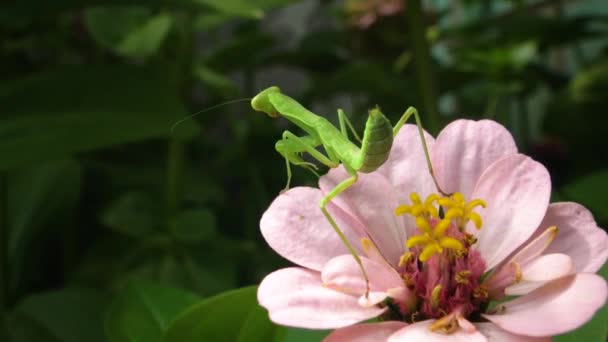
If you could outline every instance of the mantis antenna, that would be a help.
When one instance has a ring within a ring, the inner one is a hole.
[[[173,134],[176,127],[180,124],[190,119],[203,113],[217,108],[226,105],[234,103],[248,101],[252,100],[252,98],[239,98],[241,99],[237,99],[224,102],[204,109],[194,113],[186,116],[173,124],[170,129],[170,133]]]

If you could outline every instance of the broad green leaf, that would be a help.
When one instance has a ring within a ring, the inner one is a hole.
[[[90,32],[97,42],[106,47],[121,55],[129,57],[147,57],[155,54],[159,49],[169,32],[174,18],[167,14],[160,14],[152,16],[151,11],[144,7],[116,7],[101,7],[88,9],[85,13],[85,21]]]
[[[87,66],[83,67],[68,67],[45,72],[8,84],[0,85],[0,105],[7,109],[0,121],[0,170],[40,161],[61,158],[77,153],[151,138],[170,137],[184,139],[193,137],[198,130],[192,121],[184,121],[172,133],[170,129],[186,112],[177,95],[177,91],[165,77],[144,68]]]
[[[103,342],[103,323],[102,314],[107,302],[107,295],[91,290],[67,289],[33,295],[22,301],[15,309],[15,315],[26,317],[31,323],[35,323],[38,331],[35,335],[41,335],[43,330],[53,337],[52,341],[71,342]]]
[[[0,327],[0,341],[17,342],[62,342],[43,326],[32,318],[26,315],[15,312],[5,315],[4,327]]]
[[[572,332],[552,338],[554,342],[579,342],[577,341],[602,342],[608,340],[608,305],[604,305],[604,307],[597,312],[590,322],[589,322],[580,328]],[[608,263],[598,273],[604,277],[608,282]]]
[[[281,327],[276,336],[274,342],[315,342],[322,341],[324,337],[328,335],[330,331],[324,330],[311,330],[295,328]]]
[[[215,215],[210,210],[204,209],[190,209],[179,212],[173,221],[172,228],[172,234],[177,240],[186,243],[195,243],[203,241],[213,237],[216,233],[216,222]]]
[[[111,203],[102,215],[101,219],[104,225],[117,232],[134,237],[145,237],[151,233],[161,220],[159,213],[159,209],[152,198],[148,194],[140,192],[131,192],[124,194],[115,201]]]
[[[590,174],[575,181],[567,185],[562,188],[562,194],[567,198],[579,202],[588,207],[599,220],[604,221],[608,221],[608,214],[605,209],[608,208],[608,198],[605,194],[605,190],[608,190],[608,170],[602,170]]]
[[[77,204],[80,194],[82,170],[79,164],[72,160],[64,160],[39,164],[35,167],[20,170],[9,174],[8,181],[8,211],[10,227],[9,256],[11,271],[11,288],[16,288],[24,275],[23,266],[29,256],[37,257],[35,251],[28,250],[28,245],[43,229],[50,226],[64,229]],[[61,234],[62,230],[57,230],[51,234]]]
[[[146,282],[140,281],[130,283],[112,303],[105,316],[105,331],[109,342],[153,342],[158,341],[176,316],[199,299],[196,295],[177,289]]]
[[[220,12],[231,15],[249,18],[258,19],[262,18],[265,14],[265,11],[276,7],[294,2],[294,0],[215,0],[191,0],[198,3],[206,5]]]
[[[269,320],[268,313],[265,309],[259,306],[256,302],[252,307],[243,324],[240,329],[239,335],[236,341],[241,342],[259,341],[259,342],[276,340],[276,337],[283,328],[275,325]]]
[[[261,319],[258,326],[254,327],[247,323],[248,320],[258,320],[257,315],[263,314],[258,306],[256,297],[257,287],[252,286],[226,292],[204,300],[181,313],[179,317],[175,319],[167,331],[163,339],[164,342],[209,341],[244,341],[240,331],[245,327],[254,335],[266,338],[272,334],[274,327]],[[268,339],[262,339],[261,341],[268,341]],[[256,341],[254,338],[248,341]]]
[[[158,51],[169,32],[173,21],[173,17],[167,14],[161,14],[151,18],[144,24],[128,34],[117,48],[118,51],[127,56],[140,57],[145,57],[153,55]]]
[[[235,83],[224,75],[204,66],[205,65],[199,65],[194,72],[195,75],[206,87],[222,96],[227,98],[234,97],[235,94],[238,94],[238,89]]]

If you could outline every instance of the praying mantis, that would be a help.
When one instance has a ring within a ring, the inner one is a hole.
[[[409,107],[394,127],[378,108],[371,109],[366,123],[362,141],[358,136],[352,125],[342,110],[338,110],[340,130],[326,119],[311,112],[293,99],[281,93],[279,87],[273,86],[262,91],[251,100],[251,105],[254,110],[266,113],[273,118],[282,116],[309,134],[304,136],[298,136],[287,130],[283,132],[282,137],[275,145],[276,150],[284,157],[287,170],[287,184],[284,191],[288,189],[291,181],[291,164],[304,167],[314,172],[315,165],[305,161],[300,157],[300,153],[307,153],[314,159],[330,168],[335,168],[342,165],[350,176],[338,184],[320,200],[319,206],[323,214],[357,263],[366,282],[366,298],[369,292],[369,279],[361,260],[326,208],[327,204],[334,198],[355,184],[358,178],[358,172],[370,173],[376,170],[385,163],[389,156],[394,137],[413,114],[421,138],[429,171],[438,190],[443,193],[436,180],[432,167],[419,115],[415,107]],[[347,125],[355,137],[361,143],[361,148],[348,139]],[[320,145],[324,148],[326,155],[317,150]]]

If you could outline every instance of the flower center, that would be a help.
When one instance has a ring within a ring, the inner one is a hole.
[[[423,202],[418,194],[412,193],[410,197],[412,204],[399,206],[395,211],[396,215],[411,215],[415,220],[417,231],[405,243],[408,250],[400,259],[398,270],[404,280],[404,284],[417,296],[416,305],[401,309],[401,318],[409,322],[432,318],[438,319],[431,329],[448,333],[454,330],[462,320],[480,313],[489,301],[488,291],[481,283],[481,278],[485,270],[485,263],[478,251],[470,248],[476,243],[476,238],[465,230],[467,225],[471,221],[478,230],[483,226],[482,218],[473,210],[479,206],[485,207],[485,201],[477,199],[467,202],[462,194],[456,193],[449,196],[430,195]]]

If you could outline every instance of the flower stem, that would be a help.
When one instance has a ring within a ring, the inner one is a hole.
[[[410,37],[413,51],[419,88],[419,92],[422,98],[422,107],[426,123],[425,128],[432,133],[438,133],[441,124],[437,105],[437,97],[435,85],[429,44],[426,35],[426,28],[424,22],[424,15],[422,8],[421,0],[409,0],[407,4],[407,11]]]
[[[170,139],[168,143],[167,168],[167,210],[169,218],[173,217],[177,212],[179,208],[179,200],[181,196],[182,184],[182,172],[184,160],[184,146],[182,142],[177,139]]]
[[[7,205],[6,201],[7,197],[7,181],[5,173],[0,173],[0,328],[2,328],[4,315],[6,313],[8,305],[8,285],[9,281],[8,274],[9,273],[8,266],[8,246],[9,242],[8,219]]]

